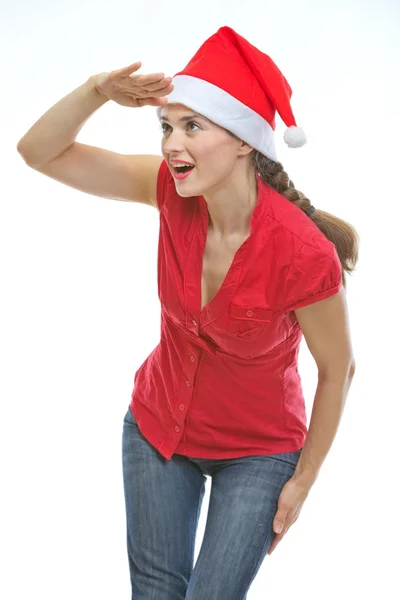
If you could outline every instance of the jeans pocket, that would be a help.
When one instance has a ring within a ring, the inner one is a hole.
[[[300,458],[301,450],[300,448],[300,450],[287,452],[279,453],[272,455],[271,456],[276,460],[282,463],[283,464],[289,465],[291,469],[295,469]]]
[[[301,449],[300,450],[291,452],[285,453],[287,460],[295,467],[296,467],[299,460],[300,459]]]

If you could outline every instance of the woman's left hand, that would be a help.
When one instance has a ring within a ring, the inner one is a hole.
[[[292,477],[283,487],[279,496],[277,506],[278,507],[273,522],[273,529],[275,533],[274,537],[268,552],[270,556],[283,537],[291,526],[297,519],[310,490],[310,485],[294,477]]]

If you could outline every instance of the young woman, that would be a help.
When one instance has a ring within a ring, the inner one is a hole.
[[[159,209],[158,291],[161,304],[161,340],[137,371],[131,401],[124,419],[122,449],[128,555],[133,599],[138,600],[243,600],[267,553],[271,554],[298,516],[333,441],[355,369],[345,294],[345,271],[352,272],[358,258],[357,233],[349,224],[311,205],[309,199],[295,188],[277,157],[274,142],[275,114],[277,110],[288,127],[284,137],[290,148],[305,144],[305,133],[297,127],[290,107],[291,87],[272,60],[229,27],[222,27],[203,44],[187,66],[171,80],[162,73],[139,75],[140,62],[114,72],[95,75],[43,114],[17,145],[28,165],[60,182],[101,197],[145,203]],[[109,100],[131,107],[155,106],[162,131],[161,156],[126,156],[75,142],[76,136],[90,115]],[[308,430],[297,363],[300,342],[303,335],[318,367],[318,385]],[[197,562],[193,566],[195,538],[207,475],[213,480],[206,529]]]

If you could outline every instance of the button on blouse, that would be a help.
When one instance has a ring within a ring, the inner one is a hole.
[[[161,340],[135,373],[131,402],[131,408],[142,434],[169,461],[174,453],[201,458],[230,458],[295,451],[302,448],[307,432],[305,405],[298,368],[298,355],[302,334],[293,310],[326,298],[338,292],[342,282],[341,265],[335,247],[300,209],[267,185],[257,175],[258,195],[250,224],[250,234],[235,254],[222,285],[208,304],[201,310],[201,276],[209,219],[207,204],[202,196],[188,198],[179,196],[167,164],[163,160],[158,174],[157,193],[160,221],[157,264],[158,292],[161,309]]]

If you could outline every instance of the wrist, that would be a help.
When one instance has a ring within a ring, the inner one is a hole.
[[[90,89],[99,99],[99,100],[103,100],[103,104],[109,101],[109,99],[99,88],[99,83],[104,76],[108,74],[104,72],[97,74],[93,75],[88,79],[87,83]]]
[[[318,472],[307,470],[298,470],[296,469],[293,477],[299,485],[307,489],[311,488],[315,482],[318,476]]]

